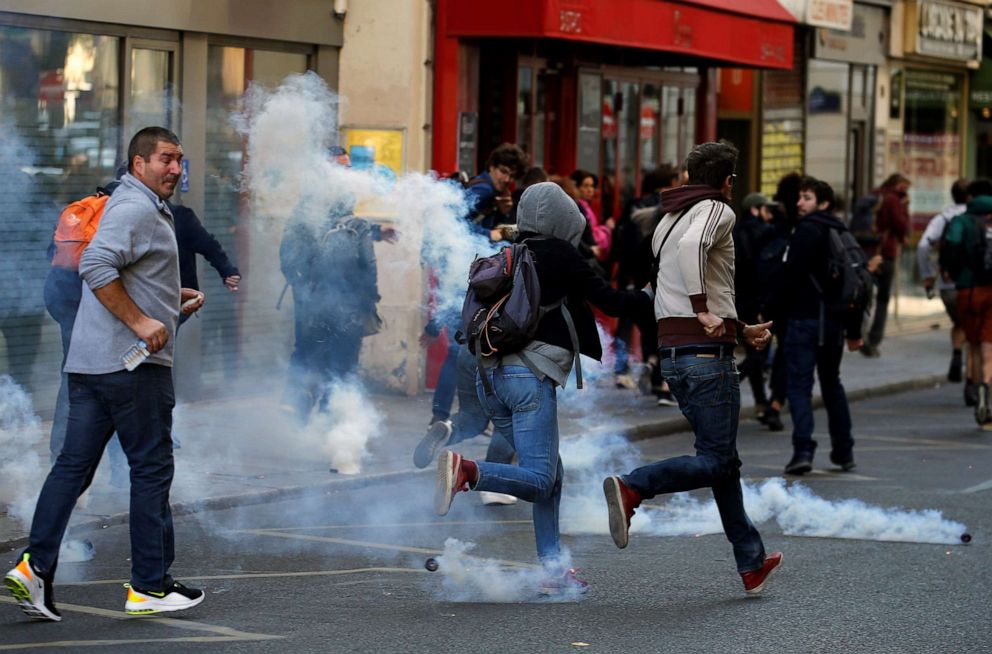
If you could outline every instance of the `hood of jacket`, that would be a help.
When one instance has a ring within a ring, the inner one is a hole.
[[[967,202],[967,212],[973,215],[980,216],[986,215],[992,213],[992,196],[984,195],[980,195],[974,197]]]
[[[725,201],[720,191],[706,185],[685,185],[663,191],[661,195],[661,205],[664,213],[678,212],[700,201],[709,199],[721,201]]]
[[[517,209],[517,222],[520,232],[528,232],[557,238],[567,241],[573,246],[578,246],[586,224],[586,219],[581,213],[575,201],[556,184],[551,182],[542,182],[528,187],[521,196]]]

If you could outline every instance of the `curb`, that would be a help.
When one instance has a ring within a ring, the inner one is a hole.
[[[407,477],[432,473],[433,469],[429,467],[422,470],[410,469],[357,477],[344,477],[319,484],[275,489],[172,504],[172,516],[188,515],[201,512],[270,503],[311,495],[336,491],[367,488],[393,482]],[[945,375],[936,374],[854,390],[847,393],[848,402],[853,402],[931,387],[947,380]],[[682,415],[652,423],[634,426],[611,432],[635,442],[689,431],[689,424]],[[123,512],[71,525],[70,529],[74,537],[96,532],[111,526],[128,524],[129,512]],[[17,549],[28,545],[28,535],[12,539],[0,540],[0,550],[4,551]],[[757,410],[753,407],[741,408],[740,419],[754,419]],[[813,408],[821,408],[823,404],[822,397],[818,395],[813,398]]]

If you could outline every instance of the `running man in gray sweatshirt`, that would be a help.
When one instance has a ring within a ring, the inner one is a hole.
[[[173,522],[168,500],[174,471],[171,430],[174,397],[171,373],[173,342],[180,311],[189,314],[202,307],[203,295],[196,290],[180,288],[177,248],[173,218],[165,202],[173,193],[181,173],[182,148],[177,135],[161,127],[146,127],[133,136],[128,149],[128,172],[106,206],[95,236],[81,257],[79,272],[85,283],[64,370],[69,374],[70,409],[65,443],[41,491],[32,523],[29,544],[17,566],[6,574],[5,584],[28,616],[53,621],[62,620],[54,604],[52,588],[61,541],[78,497],[88,488],[109,438],[116,430],[131,470],[130,532],[132,568],[125,609],[128,614],[145,614],[186,609],[203,601],[203,591],[184,587],[168,574],[174,558]],[[140,339],[150,355],[129,372],[121,356]]]

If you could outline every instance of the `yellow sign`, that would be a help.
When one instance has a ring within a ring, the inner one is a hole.
[[[380,164],[390,169],[397,175],[403,174],[403,158],[404,136],[403,130],[397,129],[346,129],[344,136],[344,145],[351,156],[353,165],[360,168],[365,162]]]

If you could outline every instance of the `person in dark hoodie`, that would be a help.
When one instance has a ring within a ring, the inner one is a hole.
[[[469,460],[450,450],[439,455],[435,505],[438,515],[446,515],[457,492],[468,490],[502,492],[532,503],[537,549],[545,574],[538,591],[551,595],[585,592],[587,586],[568,566],[561,552],[558,517],[564,468],[558,455],[557,387],[565,385],[575,356],[570,330],[560,306],[547,312],[540,320],[534,338],[518,353],[483,359],[483,371],[494,392],[487,393],[480,378],[477,382],[478,397],[498,430],[510,441],[519,456],[519,466]],[[651,297],[643,291],[618,291],[597,275],[576,249],[586,224],[574,201],[554,182],[533,185],[522,195],[517,213],[520,237],[532,252],[540,285],[542,305],[552,305],[564,299],[576,330],[580,353],[599,361],[603,350],[589,302],[610,316],[651,313]]]
[[[812,437],[814,426],[812,399],[814,368],[817,373],[826,411],[831,444],[830,461],[847,471],[854,469],[852,426],[849,406],[839,374],[845,338],[849,351],[857,351],[862,345],[862,311],[852,311],[842,314],[828,312],[820,290],[828,287],[829,229],[847,230],[840,219],[833,215],[834,192],[828,183],[807,177],[800,186],[800,197],[797,204],[800,218],[791,239],[786,262],[783,298],[788,324],[784,347],[787,370],[786,386],[793,426],[792,440],[793,456],[785,468],[785,474],[801,475],[811,471],[816,442]]]
[[[663,494],[711,487],[727,538],[732,544],[737,568],[747,593],[761,593],[767,580],[783,561],[781,551],[766,556],[762,538],[744,511],[736,440],[740,409],[739,377],[733,353],[738,339],[760,349],[770,340],[769,323],[748,326],[738,321],[734,300],[734,211],[729,207],[738,152],[729,142],[710,142],[695,147],[686,158],[689,184],[662,193],[662,208],[666,212],[653,235],[653,250],[658,266],[655,300],[662,372],[694,432],[696,455],[670,458],[641,467],[626,475],[606,477],[603,484],[608,511],[611,536],[619,549],[628,545],[630,520],[641,501]]]

